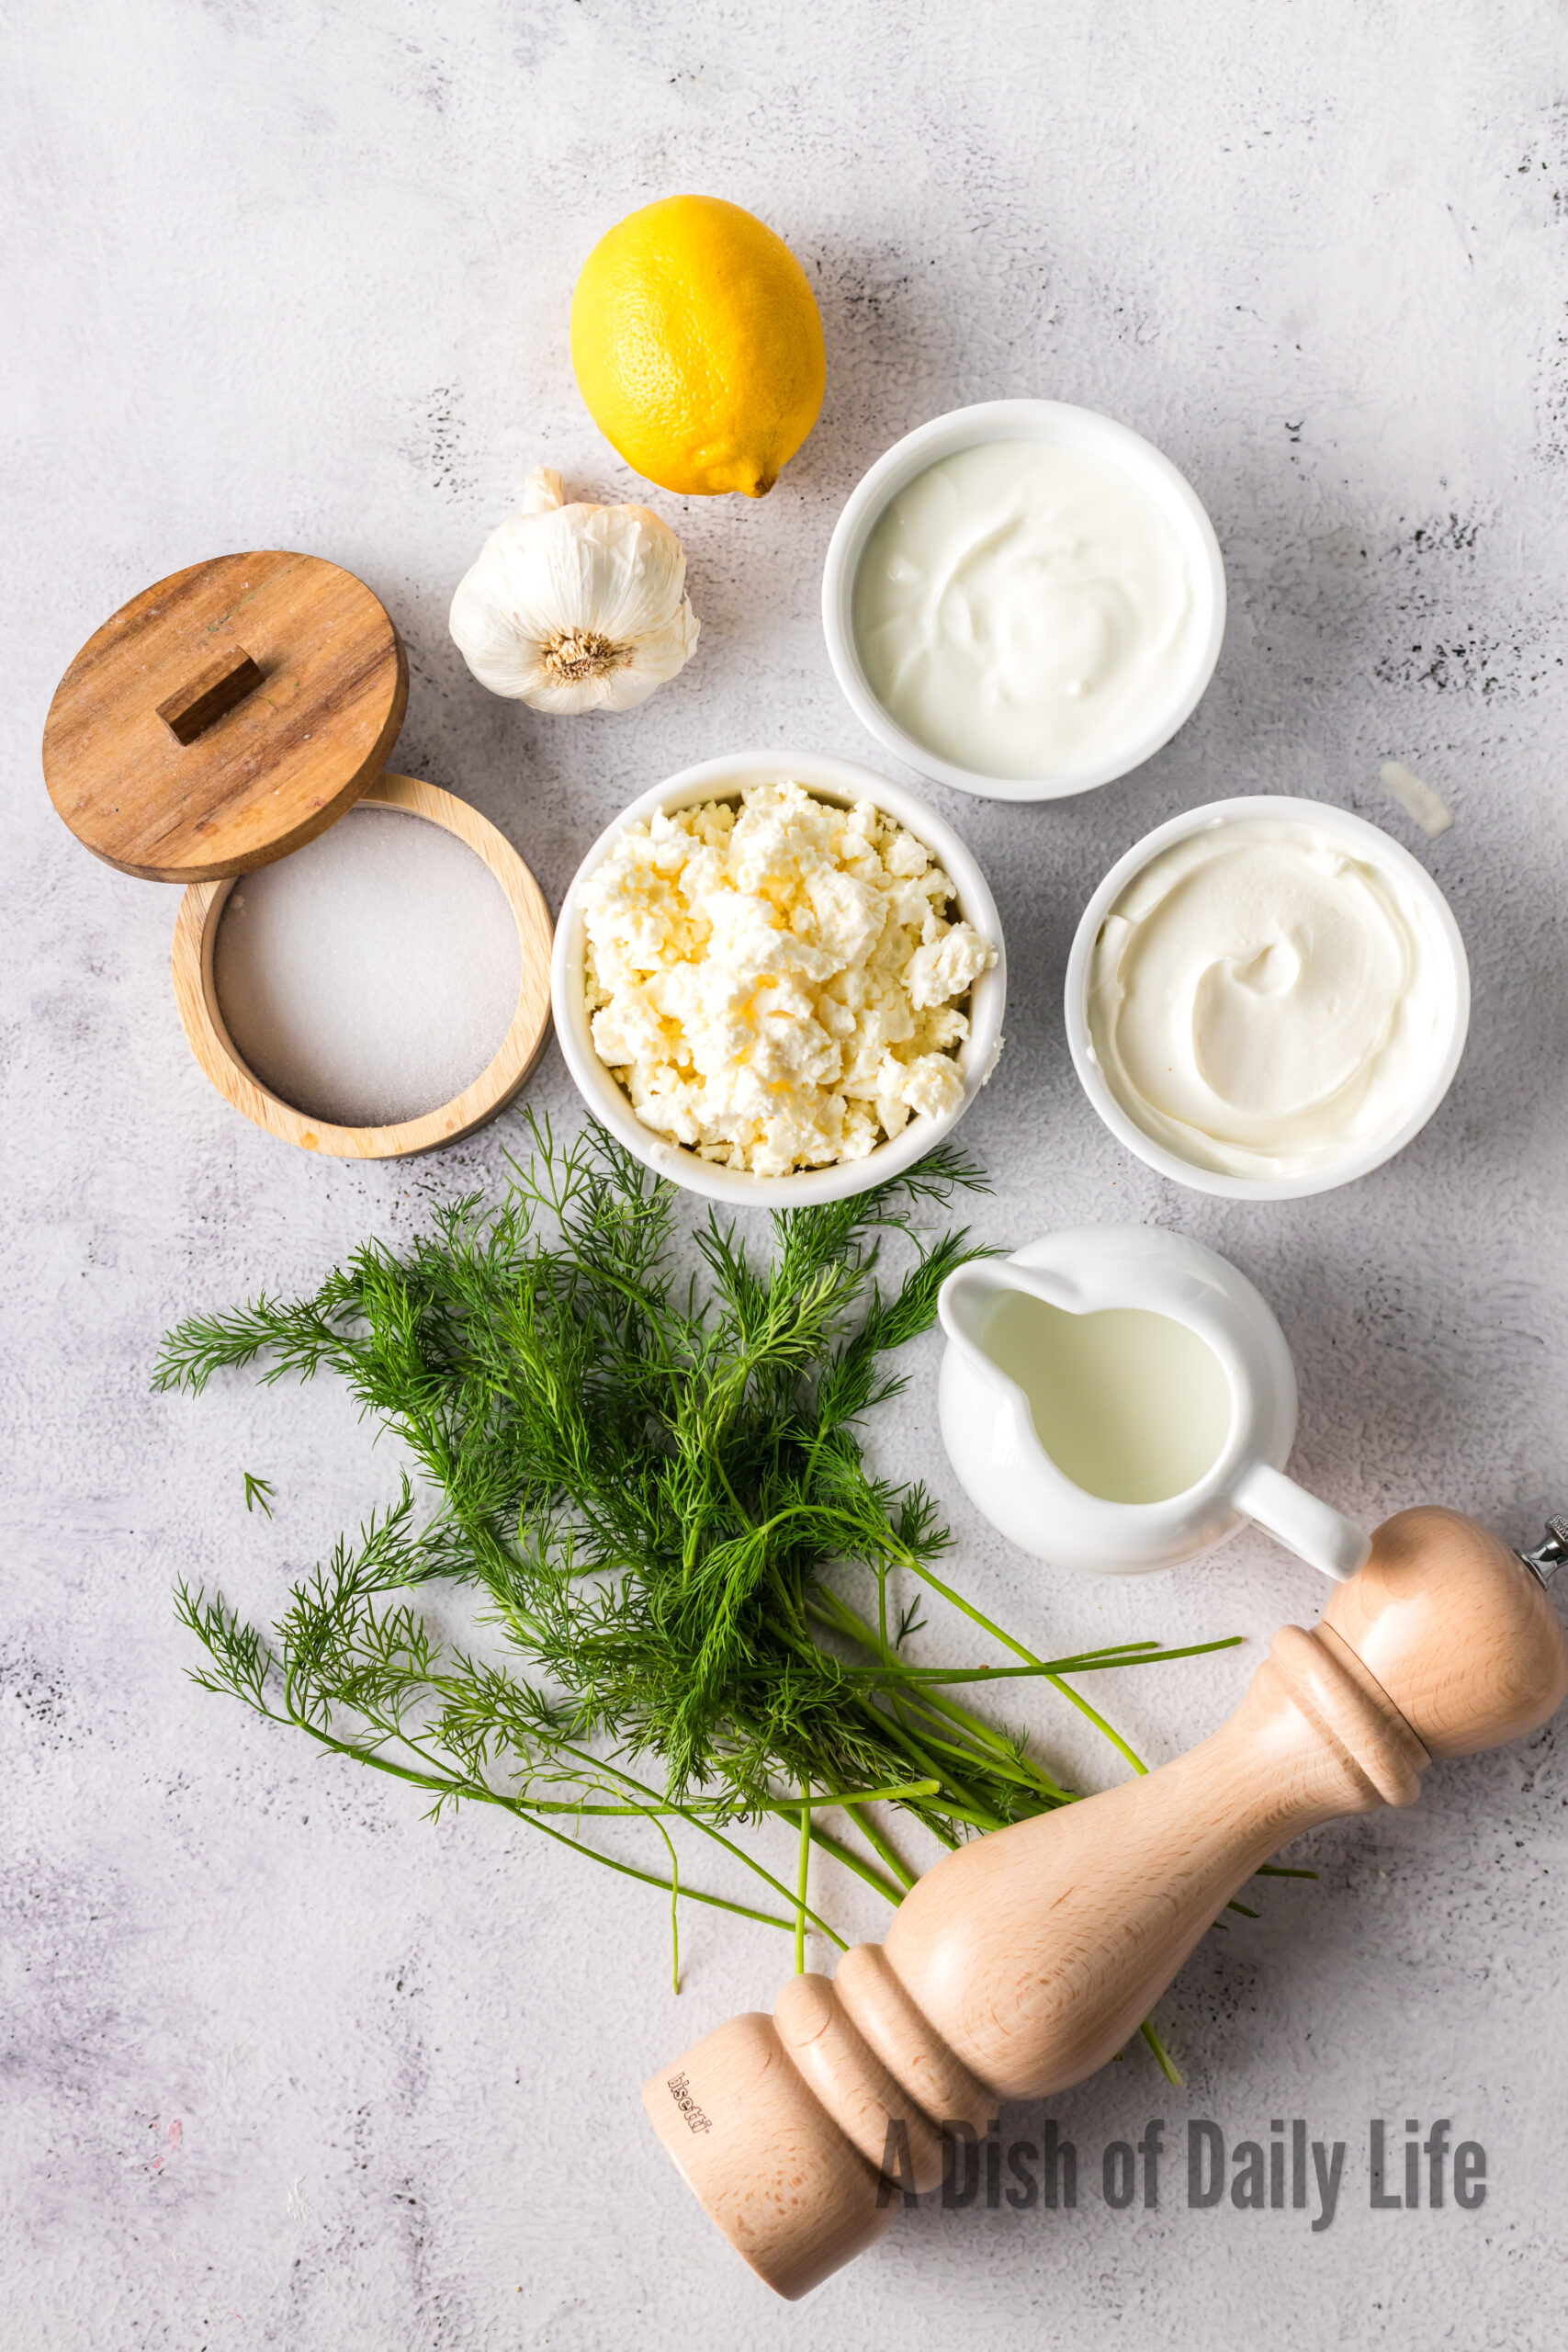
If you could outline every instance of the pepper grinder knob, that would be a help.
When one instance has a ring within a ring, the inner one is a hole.
[[[1547,1521],[1546,1540],[1534,1551],[1519,1551],[1517,1555],[1544,1586],[1549,1585],[1552,1577],[1568,1557],[1568,1517],[1559,1516]]]
[[[1401,1512],[1380,1526],[1368,1566],[1331,1594],[1320,1628],[1347,1644],[1434,1758],[1455,1758],[1506,1744],[1547,1720],[1564,1696],[1565,1642],[1562,1625],[1537,1569],[1483,1527],[1450,1509],[1426,1505]]]

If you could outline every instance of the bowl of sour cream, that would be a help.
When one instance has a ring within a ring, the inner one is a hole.
[[[1081,1084],[1102,1120],[1129,1149],[1165,1176],[1212,1195],[1275,1200],[1319,1193],[1370,1172],[1404,1147],[1438,1109],[1456,1072],[1469,1028],[1468,959],[1454,916],[1438,886],[1415,856],[1374,825],[1336,806],[1303,798],[1256,795],[1201,806],[1153,831],[1111,867],[1083,912],[1068,961],[1065,1009],[1068,1043]]]
[[[1193,489],[1164,454],[1124,425],[1091,411],[1051,401],[1006,400],[972,406],[926,423],[888,449],[852,492],[831,537],[823,577],[823,622],[831,665],[856,716],[882,746],[924,775],[983,797],[1032,802],[1078,793],[1123,776],[1167,743],[1197,707],[1216,664],[1226,616],[1224,566],[1212,524]]]

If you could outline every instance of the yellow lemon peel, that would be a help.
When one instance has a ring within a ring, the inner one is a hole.
[[[593,420],[630,467],[677,495],[766,494],[817,422],[826,382],[820,316],[806,274],[785,243],[755,216],[720,198],[684,195],[660,200],[623,219],[592,250],[578,280],[571,311],[571,353],[578,383]]]

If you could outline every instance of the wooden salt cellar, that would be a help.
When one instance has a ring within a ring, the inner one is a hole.
[[[246,1117],[281,1139],[318,1154],[352,1159],[409,1158],[456,1141],[485,1124],[517,1095],[536,1064],[547,1038],[550,1019],[548,978],[552,933],[548,910],[530,871],[502,835],[477,810],[454,796],[414,778],[382,774],[363,795],[358,805],[402,809],[455,834],[488,865],[507,899],[519,936],[521,986],[512,1022],[489,1066],[454,1100],[418,1117],[381,1127],[349,1127],[305,1115],[264,1087],[244,1064],[224,1024],[214,980],[214,951],[222,911],[238,877],[191,885],[182,899],[174,941],[173,971],[177,1008],[195,1057],[211,1083]]]
[[[882,2234],[902,2201],[882,2171],[895,2145],[922,2191],[942,2178],[943,2122],[984,2128],[999,2100],[1036,2099],[1080,2082],[1122,2049],[1228,1899],[1287,1840],[1337,1815],[1413,1803],[1427,1763],[1503,1744],[1543,1724],[1568,1695],[1568,1642],[1539,1575],[1487,1532],[1451,1510],[1428,1506],[1402,1512],[1378,1529],[1367,1566],[1336,1589],[1315,1630],[1283,1626],[1235,1713],[1204,1743],[1143,1779],[976,1840],[942,1860],[904,1899],[884,1946],[862,1945],[845,1954],[835,1975],[798,1974],[781,1991],[772,2017],[752,2012],[721,2026],[643,2087],[652,2123],[709,2215],[766,2282],[786,2299],[801,2296]]]
[[[203,1071],[231,1104],[265,1130],[309,1151],[356,1159],[404,1157],[454,1141],[480,1125],[516,1094],[543,1049],[549,1030],[550,915],[532,875],[508,842],[473,808],[435,786],[383,773],[407,708],[408,664],[399,632],[378,598],[353,574],[319,558],[276,550],[227,556],[186,569],[141,592],[93,635],[61,680],[46,722],[42,761],[53,805],[81,842],[107,863],[141,878],[186,884],[174,944],[174,981],[183,1025]],[[242,1060],[225,1027],[213,983],[213,943],[234,879],[304,847],[359,800],[401,809],[454,833],[484,860],[505,893],[519,933],[521,985],[513,1021],[492,1061],[458,1097],[421,1118],[382,1127],[345,1127],[310,1118],[268,1091]]]

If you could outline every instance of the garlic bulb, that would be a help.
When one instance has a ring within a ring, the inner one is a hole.
[[[685,559],[677,535],[654,513],[638,504],[564,503],[560,473],[538,468],[527,477],[522,511],[496,528],[457,591],[450,612],[450,631],[473,674],[491,691],[556,714],[633,708],[680,671],[695,648],[700,625],[684,593]]]

